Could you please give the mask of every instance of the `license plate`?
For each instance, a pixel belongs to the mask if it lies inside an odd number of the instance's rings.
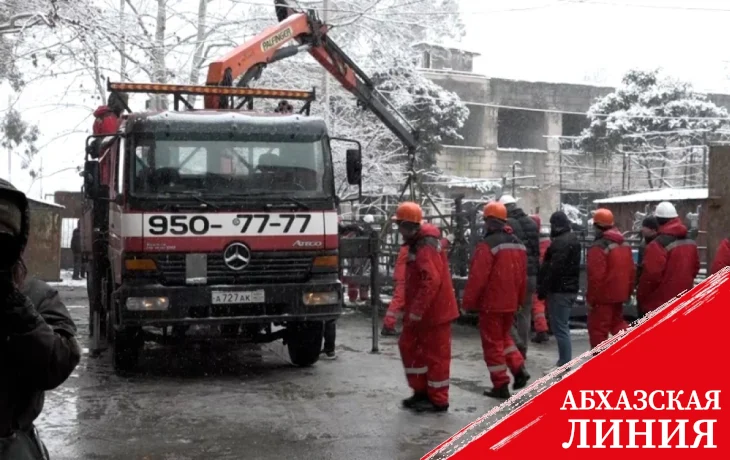
[[[240,304],[263,303],[265,302],[265,290],[258,290],[254,291],[212,291],[212,304]]]

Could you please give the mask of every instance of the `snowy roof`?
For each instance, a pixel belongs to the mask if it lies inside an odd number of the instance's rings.
[[[65,206],[55,203],[43,200],[35,199],[28,197],[27,198],[28,202],[32,202],[46,206],[59,208],[61,209],[65,209]]]
[[[708,188],[680,189],[665,188],[660,190],[635,194],[607,198],[595,200],[592,203],[599,204],[622,203],[649,202],[673,201],[696,200],[703,200],[708,198]]]
[[[481,56],[481,53],[467,48],[458,43],[448,40],[444,40],[443,43],[435,43],[423,41],[415,43],[411,46],[416,47],[420,46],[441,48],[443,49],[460,51],[461,52],[477,56]]]

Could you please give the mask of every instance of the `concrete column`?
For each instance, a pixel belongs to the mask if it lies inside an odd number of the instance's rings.
[[[562,134],[562,114],[560,113],[549,112],[545,114],[545,134],[548,136],[558,136]],[[547,150],[551,152],[559,152],[560,146],[558,139],[552,138],[547,138]]]

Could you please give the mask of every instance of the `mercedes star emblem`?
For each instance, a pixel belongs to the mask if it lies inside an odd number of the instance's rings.
[[[248,247],[241,243],[236,242],[229,245],[225,250],[223,255],[226,266],[235,271],[239,271],[245,268],[249,263],[251,259],[251,253]]]

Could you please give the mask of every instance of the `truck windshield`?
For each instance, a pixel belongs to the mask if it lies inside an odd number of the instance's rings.
[[[291,195],[315,197],[332,194],[331,161],[322,141],[263,142],[226,140],[177,140],[139,139],[134,146],[132,192],[136,194],[166,194],[198,192],[210,196],[214,195],[280,193]]]

